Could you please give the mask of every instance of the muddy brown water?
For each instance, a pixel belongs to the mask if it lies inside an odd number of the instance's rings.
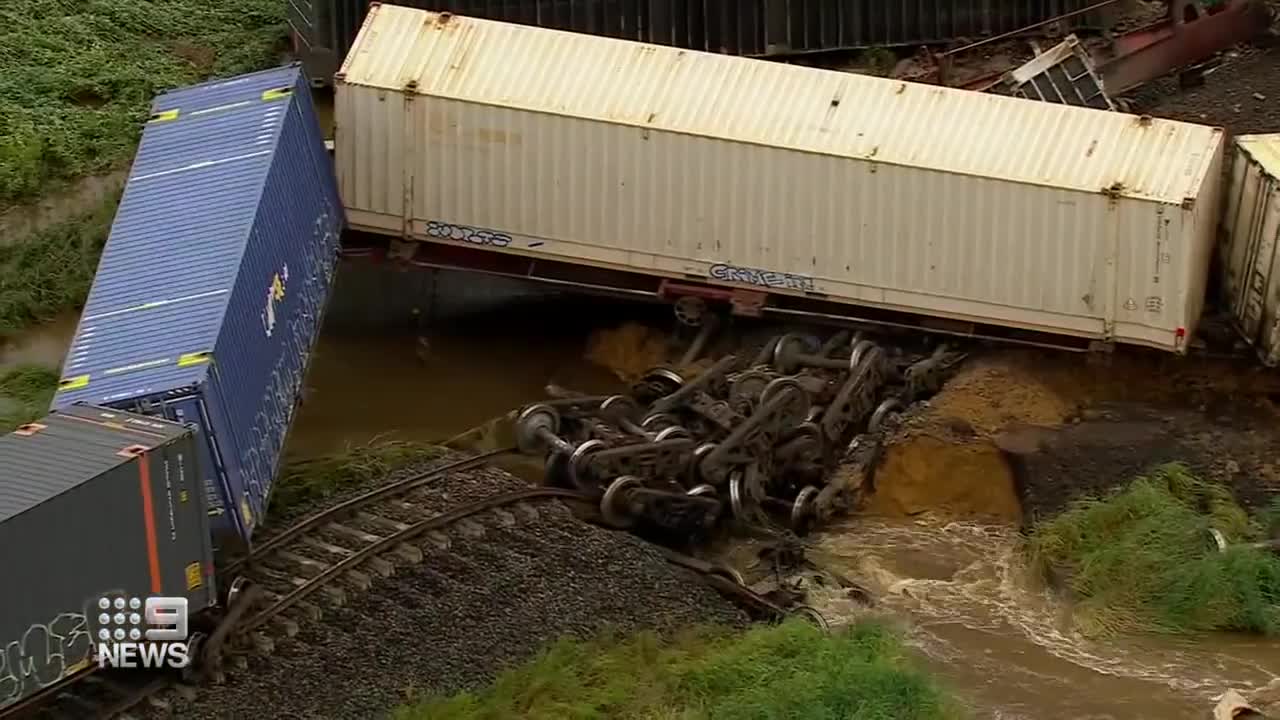
[[[887,615],[905,625],[910,644],[922,651],[927,666],[974,707],[976,717],[1009,720],[1197,720],[1208,717],[1215,698],[1230,686],[1248,693],[1264,686],[1280,671],[1280,646],[1274,641],[1224,634],[1194,639],[1149,638],[1100,641],[1084,638],[1070,629],[1066,607],[1024,569],[1019,534],[1010,527],[963,522],[856,517],[830,527],[815,537],[813,555],[818,564],[864,584],[877,603],[869,610],[838,590],[818,589],[809,600],[835,625],[868,615]]]
[[[1029,578],[1019,562],[1019,536],[1010,526],[855,516],[812,537],[815,561],[866,586],[878,600],[869,611],[838,591],[816,588],[810,601],[836,625],[867,614],[886,615],[903,626],[930,670],[976,709],[976,718],[1053,720],[1176,720],[1206,717],[1216,696],[1230,686],[1247,691],[1266,684],[1280,669],[1280,646],[1270,641],[1225,635],[1189,640],[1156,639],[1093,641],[1073,633],[1066,622],[1066,607]],[[593,330],[615,325],[632,310],[591,300],[552,297],[523,286],[364,268],[344,273],[307,382],[306,399],[289,439],[289,455],[306,456],[334,451],[378,437],[431,441],[452,437],[544,395],[548,382],[592,392],[616,392],[625,385],[613,372],[586,360]],[[0,368],[22,363],[59,364],[75,325],[74,316],[32,331],[0,352]],[[593,354],[626,364],[630,346]],[[660,327],[653,314],[641,318]]]

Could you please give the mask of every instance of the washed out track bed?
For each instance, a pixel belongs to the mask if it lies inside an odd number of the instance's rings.
[[[194,650],[198,671],[183,677],[136,671],[94,672],[41,704],[34,717],[212,718],[237,716],[367,718],[421,693],[448,693],[478,685],[565,633],[584,637],[603,630],[671,630],[698,622],[736,625],[808,610],[791,597],[761,596],[747,587],[736,570],[681,553],[701,540],[746,526],[802,533],[825,516],[818,498],[843,498],[850,489],[831,484],[832,470],[849,456],[862,457],[898,411],[940,386],[943,373],[957,359],[943,349],[913,356],[843,333],[825,341],[793,335],[774,338],[765,347],[725,357],[689,380],[668,369],[654,369],[630,396],[563,398],[523,409],[515,429],[523,452],[545,455],[548,485],[532,486],[490,464],[516,447],[468,457],[451,454],[403,477],[336,503],[262,538],[250,558],[222,568],[226,595],[221,614],[201,627]],[[606,527],[656,533],[666,547]]]

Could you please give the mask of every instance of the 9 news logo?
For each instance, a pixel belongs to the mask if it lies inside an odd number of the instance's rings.
[[[98,599],[96,620],[98,625],[95,639],[98,667],[103,668],[141,668],[145,669],[184,668],[190,664],[189,648],[187,643],[189,603],[186,597],[149,597],[144,600],[136,597],[104,597]]]

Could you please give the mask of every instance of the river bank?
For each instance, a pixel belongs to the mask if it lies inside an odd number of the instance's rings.
[[[1119,352],[1109,367],[1089,364],[1077,356],[1008,350],[974,358],[923,408],[902,420],[868,481],[860,513],[818,533],[808,546],[815,567],[867,589],[878,611],[909,619],[911,643],[931,658],[931,669],[961,688],[987,718],[1119,717],[1160,719],[1203,718],[1217,695],[1234,686],[1248,692],[1264,688],[1280,671],[1280,644],[1264,636],[1204,631],[1236,623],[1211,614],[1238,597],[1263,613],[1280,613],[1280,578],[1217,558],[1209,526],[1230,535],[1248,513],[1262,532],[1268,508],[1280,501],[1274,451],[1280,444],[1268,373],[1226,372],[1221,364],[1148,358]],[[1208,500],[1154,508],[1150,498],[1127,510],[1125,493],[1135,477],[1179,461],[1215,489],[1209,495],[1237,500],[1244,510],[1218,512]],[[1092,573],[1112,572],[1091,585],[1049,575],[1037,564],[1034,539],[1048,530],[1087,544],[1068,549],[1067,558],[1087,562]],[[831,581],[814,585],[814,604],[838,622],[872,612]],[[1114,527],[1068,514],[1083,497],[1109,498],[1125,519]],[[1226,574],[1197,591],[1195,562]],[[1182,626],[1151,635],[1168,612],[1176,612]],[[1142,621],[1114,627],[1117,615],[1131,619],[1136,611]],[[1116,588],[1118,595],[1109,597],[1099,585]],[[1280,565],[1257,555],[1269,569]]]

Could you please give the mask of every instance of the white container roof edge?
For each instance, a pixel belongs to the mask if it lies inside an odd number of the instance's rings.
[[[1236,143],[1242,148],[1270,175],[1280,178],[1280,133],[1240,135],[1235,138]]]
[[[1119,196],[1177,205],[1189,204],[1198,195],[1223,134],[1220,128],[1015,98],[942,87],[459,16],[388,5],[374,5],[337,76],[337,86],[356,85],[685,134],[1020,183],[1096,193],[1115,187]]]

